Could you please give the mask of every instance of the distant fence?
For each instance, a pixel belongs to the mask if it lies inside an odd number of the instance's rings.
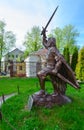
[[[46,63],[44,62],[1,62],[0,71],[1,69],[0,76],[18,77],[36,77],[37,72],[39,71],[46,66]]]

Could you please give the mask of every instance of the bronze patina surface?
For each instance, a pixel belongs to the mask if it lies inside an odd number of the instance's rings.
[[[80,87],[78,83],[74,74],[74,73],[71,68],[67,63],[63,56],[60,53],[56,46],[56,39],[53,37],[51,37],[47,38],[46,33],[46,28],[43,28],[41,35],[43,36],[42,39],[43,39],[43,43],[44,47],[48,50],[47,52],[46,59],[46,63],[47,63],[46,67],[41,70],[41,71],[37,73],[37,76],[39,80],[41,90],[38,92],[32,95],[33,101],[34,104],[38,106],[52,107],[52,106],[56,104],[58,105],[62,105],[68,102],[71,102],[71,98],[70,100],[65,94],[66,90],[66,85],[67,83],[71,85],[73,87],[77,89],[81,88]],[[53,92],[52,94],[48,94],[45,90],[45,84],[47,75],[48,76],[50,77],[50,82],[51,80],[53,88]]]

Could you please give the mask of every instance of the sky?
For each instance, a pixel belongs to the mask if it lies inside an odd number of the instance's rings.
[[[69,24],[73,25],[77,29],[80,34],[78,38],[77,39],[77,43],[81,48],[84,44],[84,0],[0,0],[0,20],[1,20],[5,21],[6,25],[6,31],[12,31],[16,36],[16,47],[20,49],[23,49],[23,45],[22,44],[24,41],[25,36],[27,32],[30,32],[32,27],[35,26],[39,26],[41,30],[43,26],[44,28],[46,24],[56,7],[59,5],[59,7],[51,22],[48,27],[48,32],[57,27],[62,28],[66,25],[70,25]]]

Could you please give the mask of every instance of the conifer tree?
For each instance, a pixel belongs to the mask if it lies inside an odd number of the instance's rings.
[[[78,57],[78,62],[76,68],[76,75],[78,80],[84,81],[84,47],[82,47],[79,52]]]
[[[73,70],[74,71],[75,71],[78,58],[78,48],[76,47],[75,46],[74,50],[71,61],[71,67]]]
[[[63,51],[63,55],[67,63],[70,64],[70,58],[69,47],[67,46],[65,46]]]

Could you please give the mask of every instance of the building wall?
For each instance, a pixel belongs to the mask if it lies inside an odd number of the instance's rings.
[[[21,57],[22,54],[23,56],[23,52],[17,49],[15,49],[15,50],[8,53],[5,57],[5,61],[12,60],[13,61],[17,61],[18,58]]]
[[[26,69],[25,62],[21,63],[17,63],[16,67],[17,65],[16,69],[17,67],[17,71],[15,72],[17,72],[17,76],[22,77],[26,76]]]
[[[30,55],[25,61],[26,65],[26,76],[29,77],[36,77],[37,73],[40,69],[40,64],[41,60],[39,56],[34,55]]]
[[[18,60],[19,57],[19,59],[22,58],[24,53],[20,50],[17,48],[12,51],[6,54],[2,59],[2,71],[4,71],[8,74],[10,74],[11,62],[13,62],[13,66],[12,69],[14,70],[12,70],[15,76],[16,73],[16,68],[17,70],[16,65],[16,64]],[[21,60],[24,61],[24,59]]]

